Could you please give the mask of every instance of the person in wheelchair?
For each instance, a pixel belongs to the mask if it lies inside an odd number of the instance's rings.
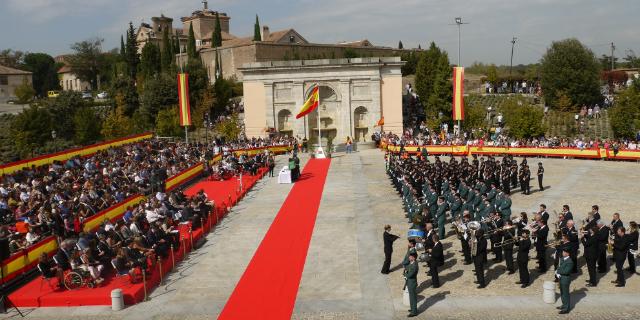
[[[104,266],[94,259],[91,252],[91,248],[86,248],[78,255],[78,259],[74,262],[78,263],[74,269],[78,269],[83,270],[89,273],[96,284],[101,284],[104,280],[101,276],[102,271],[104,270]],[[72,265],[73,267],[73,260]]]

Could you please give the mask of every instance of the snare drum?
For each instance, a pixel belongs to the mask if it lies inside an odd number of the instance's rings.
[[[425,232],[419,229],[409,229],[408,232],[408,238],[409,240],[412,239],[424,238],[425,234]]]

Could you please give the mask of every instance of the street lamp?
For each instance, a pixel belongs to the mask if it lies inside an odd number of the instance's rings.
[[[460,68],[461,64],[461,25],[470,23],[464,23],[461,17],[456,17],[455,20],[455,24],[457,25],[458,29],[458,65]]]

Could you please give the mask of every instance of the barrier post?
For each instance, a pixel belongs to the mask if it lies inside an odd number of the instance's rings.
[[[193,232],[191,228],[190,228],[189,232],[190,240],[190,249],[193,250]]]
[[[143,267],[142,269],[143,285],[144,293],[144,297],[143,301],[147,301],[149,300],[148,297],[147,287],[146,280],[146,268]]]
[[[174,248],[173,243],[170,247],[171,249],[171,253],[172,265],[172,269],[175,269],[175,263]]]
[[[161,286],[163,284],[163,280],[162,263],[161,258],[159,255],[157,258],[157,262],[159,267],[160,283]]]

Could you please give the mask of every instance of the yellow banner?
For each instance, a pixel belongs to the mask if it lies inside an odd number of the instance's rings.
[[[169,191],[175,188],[180,185],[194,176],[199,174],[204,171],[204,164],[200,163],[168,179],[165,183],[165,190]]]
[[[30,265],[36,264],[39,260],[40,256],[43,252],[51,255],[59,248],[55,237],[49,237],[49,238],[33,246],[21,253],[15,254],[9,258],[9,262],[2,265],[2,273],[5,277],[1,280],[9,280],[24,272],[28,271],[32,266]]]
[[[84,221],[83,225],[83,229],[85,232],[89,232],[93,230],[102,224],[106,219],[112,221],[119,216],[125,214],[127,207],[132,207],[138,204],[146,199],[143,195],[137,195],[117,205],[100,212],[96,215],[91,217]]]

